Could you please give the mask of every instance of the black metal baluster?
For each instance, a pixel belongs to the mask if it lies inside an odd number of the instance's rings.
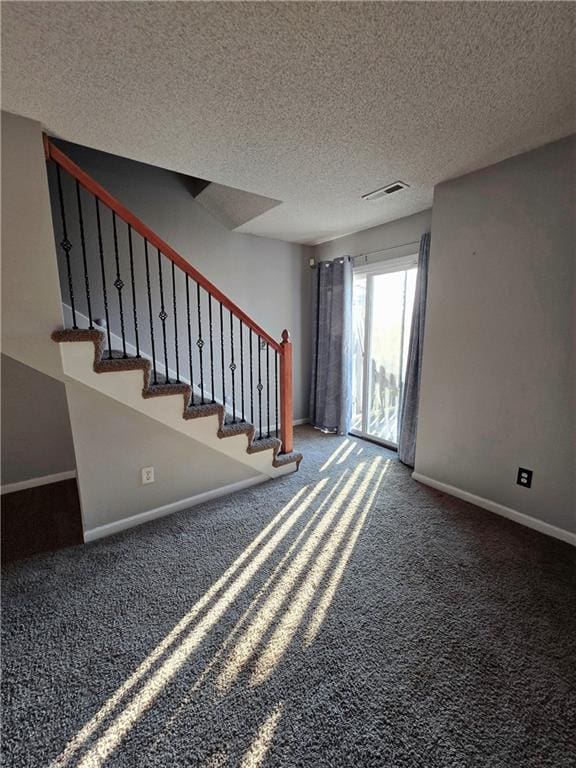
[[[212,403],[215,403],[215,394],[214,371],[214,360],[213,337],[212,303],[212,295],[208,294],[209,327],[210,362],[211,392],[212,390]]]
[[[99,200],[96,196],[95,199],[98,237],[100,263],[101,269],[104,307],[105,315],[108,346],[108,357],[112,359],[112,349],[110,331],[109,311],[108,304],[105,268],[103,250],[103,244],[101,226],[101,220],[100,213]]]
[[[132,229],[130,224],[128,224],[129,260],[130,258],[130,272],[132,293],[133,313],[133,319],[136,348],[136,357],[140,358],[139,334],[137,314],[136,294],[133,255]]]
[[[275,412],[275,435],[277,439],[279,435],[279,422],[278,417],[279,411],[278,388],[278,353],[275,349]]]
[[[124,321],[123,306],[122,291],[124,284],[121,278],[120,271],[119,251],[118,246],[117,232],[116,213],[112,210],[113,224],[113,228],[114,248],[116,268],[116,278],[114,285],[118,292],[118,296],[120,320],[123,354],[123,358],[127,358],[126,347],[125,328]]]
[[[84,273],[85,287],[87,306],[89,321],[89,328],[93,329],[93,324],[91,303],[89,277],[86,250],[84,225],[81,198],[80,184],[76,180],[76,191],[80,231]]]
[[[270,437],[270,382],[269,359],[269,346],[270,345],[266,344],[266,384],[267,396],[266,400],[267,418],[267,437]]]
[[[72,245],[68,239],[68,235],[61,175],[60,166],[57,164],[57,175],[58,189],[62,226],[62,232],[63,238],[60,244],[65,253],[70,304],[72,313],[73,325],[73,329],[78,329],[77,323],[73,285],[73,281],[70,258],[70,252]]]
[[[200,284],[197,282],[197,302],[198,324],[198,329],[199,335],[197,345],[199,349],[200,371],[201,404],[205,405],[204,384],[203,359],[203,353],[204,341],[202,335],[201,310],[201,301]]]
[[[147,239],[144,237],[146,275],[148,302],[149,314],[150,332],[152,356],[153,372],[153,384],[158,385],[156,359],[154,332],[153,326],[154,326],[152,302],[150,272],[149,264],[148,243]]]
[[[191,391],[190,406],[194,406],[194,393],[193,389],[194,385],[193,368],[192,343],[191,321],[190,312],[189,283],[190,279],[188,274],[186,274],[186,303],[187,313],[188,335],[189,357],[189,372]]]
[[[240,319],[240,366],[241,388],[241,419],[244,423],[245,419],[245,404],[244,399],[245,395],[244,390],[244,364],[243,341],[243,323]]]
[[[254,427],[255,423],[254,418],[254,395],[253,372],[253,332],[251,328],[249,334],[249,360],[250,364],[249,368],[250,380],[250,399],[251,419],[251,423]]]
[[[258,395],[259,424],[259,439],[262,439],[263,435],[262,430],[262,392],[263,388],[261,376],[262,372],[261,367],[261,357],[262,341],[259,335],[258,338],[258,383],[257,387]]]
[[[233,316],[232,312],[229,309],[230,319],[231,350],[231,360],[230,365],[232,393],[232,408],[233,416],[232,421],[236,424],[236,405],[235,382],[235,373],[236,367],[234,355],[234,339]]]
[[[166,320],[168,316],[165,310],[163,287],[163,278],[161,257],[161,253],[159,249],[157,249],[159,283],[159,287],[161,308],[159,315],[162,325],[163,344],[165,368],[165,383],[169,383],[169,373],[167,348],[166,325]]]
[[[171,262],[172,276],[173,309],[174,322],[175,344],[176,381],[180,383],[179,372],[179,359],[178,336],[177,313],[176,285],[175,278],[175,266],[174,262]]]
[[[224,347],[224,336],[223,313],[223,306],[220,301],[220,330],[221,352],[221,368],[222,390],[222,403],[224,407],[224,419],[226,419],[226,408],[225,385],[225,370]]]

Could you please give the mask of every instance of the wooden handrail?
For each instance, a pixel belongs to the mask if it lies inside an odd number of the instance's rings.
[[[282,343],[283,353],[280,358],[280,426],[282,446],[282,451],[289,454],[293,449],[293,400],[292,377],[292,345],[288,331],[284,330],[282,334]]]
[[[152,230],[71,160],[68,156],[52,143],[46,134],[44,134],[44,147],[47,160],[52,160],[59,165],[73,177],[87,190],[113,211],[151,244],[188,275],[260,337],[271,347],[280,354],[282,361],[286,347],[279,343],[256,323],[231,300]]]

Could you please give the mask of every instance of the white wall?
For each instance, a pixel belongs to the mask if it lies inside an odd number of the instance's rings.
[[[346,255],[357,256],[361,254],[366,254],[383,249],[388,249],[369,258],[369,261],[404,256],[418,251],[418,243],[423,233],[430,231],[432,209],[343,237],[315,246],[314,255],[317,260],[329,260]],[[366,205],[378,205],[377,201]]]
[[[575,481],[575,354],[574,350],[575,308],[575,137],[570,138],[438,186],[434,196],[429,282],[416,463],[416,472],[567,530],[576,530]],[[527,490],[515,484],[518,466],[534,470],[533,488]]]

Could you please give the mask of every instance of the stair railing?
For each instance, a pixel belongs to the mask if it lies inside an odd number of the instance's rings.
[[[255,439],[280,437],[282,454],[293,451],[292,404],[292,346],[288,331],[284,330],[279,343],[168,244],[77,165],[45,135],[44,144],[48,164],[56,241],[60,248],[59,261],[64,305],[68,304],[67,324],[73,329],[86,328],[105,331],[109,358],[148,357],[152,365],[152,383],[157,386],[185,383],[191,385],[190,407],[219,403],[224,404],[227,423],[240,424],[249,421],[256,428]]]

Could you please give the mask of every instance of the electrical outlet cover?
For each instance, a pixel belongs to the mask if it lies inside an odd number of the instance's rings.
[[[533,471],[525,468],[519,467],[517,477],[517,484],[527,488],[531,488],[532,481]]]
[[[155,482],[154,467],[147,467],[141,469],[142,484],[149,484]]]

